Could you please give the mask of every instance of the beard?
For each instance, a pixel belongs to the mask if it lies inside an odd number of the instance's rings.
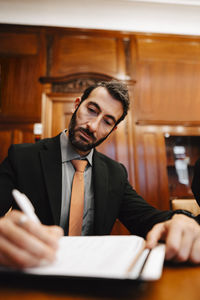
[[[69,139],[71,143],[74,147],[75,148],[81,151],[88,151],[96,147],[102,143],[108,136],[111,132],[108,134],[103,138],[99,140],[96,139],[94,135],[89,129],[81,127],[79,127],[76,129],[75,130],[76,124],[76,114],[77,110],[73,113],[69,126]],[[76,132],[79,132],[77,131],[81,131],[87,134],[92,140],[92,142],[88,142],[84,137],[80,136],[78,140],[76,137]]]

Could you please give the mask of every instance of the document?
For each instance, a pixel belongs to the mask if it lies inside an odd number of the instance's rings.
[[[161,244],[157,246],[151,251],[145,248],[145,240],[141,237],[132,235],[124,236],[97,236],[65,237],[61,238],[55,262],[51,264],[41,264],[41,266],[33,268],[25,269],[23,273],[48,276],[58,276],[79,277],[117,279],[132,279],[155,280],[160,278],[162,271],[165,252],[165,246]],[[19,206],[26,214],[29,218],[36,222],[40,222],[34,212],[34,209],[28,198],[23,194],[16,190],[12,190],[13,196]],[[0,268],[0,271],[8,272],[13,270],[4,268]]]
[[[145,249],[145,240],[139,236],[94,236],[72,237],[65,237],[61,238],[59,248],[57,254],[57,258],[54,263],[48,265],[32,268],[25,269],[24,272],[29,274],[55,276],[87,277],[92,278],[125,279],[130,279],[155,280],[159,279],[162,273],[163,264],[165,253],[165,246],[160,244],[152,250]]]

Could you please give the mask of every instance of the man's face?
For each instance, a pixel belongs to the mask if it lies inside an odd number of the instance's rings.
[[[70,123],[69,130],[69,138],[72,144],[78,152],[82,155],[88,153],[91,149],[95,147],[104,141],[110,133],[114,127],[118,119],[122,116],[123,112],[123,107],[121,102],[113,98],[104,87],[98,87],[93,90],[90,94],[88,98],[83,101],[79,107],[80,99],[77,98],[75,108],[77,109],[73,115]]]

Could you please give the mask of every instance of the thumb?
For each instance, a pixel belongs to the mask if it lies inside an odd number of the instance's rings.
[[[146,237],[146,247],[151,249],[156,246],[159,240],[165,238],[166,232],[166,228],[165,223],[167,222],[162,222],[164,223],[159,223],[153,226],[153,227],[149,232]]]

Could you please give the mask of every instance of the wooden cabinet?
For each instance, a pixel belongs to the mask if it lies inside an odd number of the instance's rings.
[[[179,198],[194,198],[191,189],[191,184],[193,173],[193,169],[195,162],[200,156],[200,127],[170,126],[162,126],[152,125],[150,126],[136,126],[136,131],[135,142],[137,143],[136,154],[136,174],[138,191],[153,205],[163,209],[170,209],[170,199]],[[181,160],[186,157],[187,165],[187,169],[184,171],[187,172],[188,182],[184,182],[180,180],[180,176],[184,176],[181,172],[180,174],[175,162],[177,159]],[[183,155],[174,154],[174,146],[181,146],[185,148],[185,154]]]
[[[200,137],[195,135],[195,131],[193,128],[192,133],[194,135],[188,135],[189,131],[187,127],[181,134],[173,132],[170,134],[168,133],[165,138],[166,151],[167,159],[167,171],[168,175],[169,189],[170,199],[179,198],[193,198],[193,194],[191,189],[191,185],[193,176],[194,167],[195,163],[200,156]],[[199,134],[199,127],[196,131],[196,134]]]

